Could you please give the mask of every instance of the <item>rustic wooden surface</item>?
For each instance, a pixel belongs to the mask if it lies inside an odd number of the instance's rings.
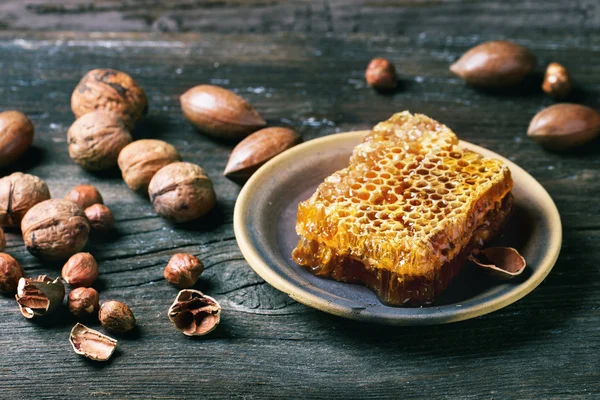
[[[388,37],[365,34],[335,34],[340,22],[333,18],[333,28],[313,28],[329,35],[304,33],[251,34],[250,24],[239,27],[243,34],[51,33],[0,31],[0,109],[18,109],[28,114],[36,126],[35,144],[25,160],[12,169],[39,175],[48,182],[54,197],[61,197],[74,185],[87,182],[98,186],[117,219],[118,235],[110,239],[93,237],[87,249],[98,258],[102,272],[98,285],[102,299],[119,299],[131,304],[140,326],[134,334],[121,338],[119,353],[107,364],[92,363],[72,353],[67,337],[75,321],[65,310],[44,321],[29,321],[20,316],[13,299],[0,297],[0,398],[231,398],[357,398],[597,398],[600,394],[600,205],[600,147],[596,144],[581,152],[561,155],[543,151],[524,135],[531,116],[552,102],[538,90],[539,76],[533,77],[521,89],[490,93],[470,89],[448,72],[448,65],[471,45],[504,36],[532,48],[543,64],[553,59],[565,63],[579,86],[573,100],[597,107],[600,103],[600,36],[589,27],[599,27],[595,2],[577,1],[573,13],[564,13],[565,25],[579,28],[570,33],[531,17],[533,33],[486,8],[491,29],[476,30],[487,22],[476,20],[472,29],[458,23],[452,36],[423,24],[428,33],[419,35],[415,24]],[[340,131],[364,129],[402,109],[423,112],[449,125],[463,138],[511,158],[538,179],[552,195],[563,217],[564,245],[557,266],[539,288],[516,304],[484,317],[445,326],[396,328],[358,323],[331,316],[298,304],[263,282],[245,262],[235,242],[231,217],[239,187],[220,176],[233,146],[211,140],[195,132],[181,114],[177,96],[198,83],[213,83],[233,90],[248,99],[272,125],[292,126],[307,140]],[[70,105],[70,93],[84,72],[95,67],[114,67],[130,73],[146,90],[150,103],[150,114],[134,133],[135,138],[161,138],[177,146],[185,160],[201,164],[213,179],[218,197],[218,209],[200,222],[177,228],[157,217],[146,199],[129,191],[116,171],[95,175],[78,168],[68,157],[65,132],[73,121]],[[177,291],[163,280],[162,271],[171,254],[181,251],[197,254],[207,267],[197,287],[219,299],[224,307],[222,324],[206,338],[188,339],[173,329],[165,314]],[[77,28],[75,15],[86,12],[86,1],[64,1],[64,25],[43,16],[58,14],[51,6],[33,6],[34,2],[7,1],[0,5],[0,22],[9,28],[25,28],[22,7],[47,24],[38,28]],[[398,65],[403,84],[394,95],[380,96],[363,85],[364,66],[374,56],[386,56]],[[60,265],[42,263],[27,254],[17,233],[8,232],[8,252],[21,261],[28,274],[59,274]],[[158,5],[148,5],[144,10],[126,9],[115,11],[125,16],[165,14]],[[422,2],[440,12],[464,2]],[[557,1],[545,22],[563,21]],[[369,14],[356,16],[360,30],[378,30],[366,22]],[[171,11],[187,23],[187,7]],[[507,33],[498,36],[498,21],[506,21]],[[518,9],[542,2],[513,2]],[[402,16],[409,18],[418,12],[408,6]],[[214,2],[211,14],[228,9]],[[197,1],[191,11],[206,10]],[[110,8],[117,2],[95,2]],[[146,31],[151,20],[142,18]],[[18,19],[5,12],[11,7]],[[264,7],[278,7],[275,0]]]

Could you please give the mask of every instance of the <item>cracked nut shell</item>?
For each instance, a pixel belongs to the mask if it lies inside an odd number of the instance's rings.
[[[89,222],[92,229],[98,232],[102,233],[106,233],[114,230],[114,223],[115,223],[113,215],[109,208],[102,204],[95,204],[85,209],[85,214]]]
[[[370,86],[377,90],[384,91],[393,90],[397,85],[397,78],[395,66],[388,60],[384,58],[374,58],[369,64],[365,73],[365,78],[369,86]]]
[[[130,308],[125,304],[118,301],[111,300],[103,303],[100,308],[99,313],[99,321],[107,330],[117,333],[124,333],[133,329],[136,324],[136,320]]]
[[[193,255],[185,253],[179,253],[172,256],[164,270],[164,278],[170,283],[179,288],[188,288],[194,285],[204,270],[204,265],[198,258]]]
[[[19,159],[29,148],[33,142],[34,134],[34,127],[31,121],[20,111],[9,111],[0,112],[0,168],[10,165]]]
[[[145,191],[156,172],[165,166],[174,162],[180,161],[181,157],[175,147],[163,141],[151,139],[145,139],[132,142],[123,149],[119,155],[118,164],[124,180],[130,189],[137,191]]]
[[[198,218],[209,212],[216,205],[216,195],[211,181],[202,168],[194,164],[183,162],[177,162],[166,166],[159,170],[152,179],[149,186],[149,196],[155,210],[161,216],[177,223],[187,222]]]
[[[31,318],[44,316],[53,312],[62,304],[65,294],[65,288],[60,278],[52,279],[45,275],[40,275],[36,279],[30,278],[21,278],[18,284],[16,298],[18,304],[21,312],[24,317],[29,319]]]
[[[119,115],[130,130],[147,112],[147,99],[144,91],[127,73],[111,69],[94,69],[85,74],[73,92],[71,99],[71,107],[76,119],[87,113],[100,109],[111,111]]]
[[[77,253],[69,258],[62,269],[62,277],[72,288],[83,287],[91,287],[96,280],[99,274],[97,262],[90,253]]]
[[[68,296],[68,308],[71,313],[72,314],[77,317],[85,317],[95,315],[97,315],[99,308],[99,296],[97,291],[92,288],[80,287],[72,290]]]
[[[91,185],[83,184],[75,187],[65,196],[65,200],[71,201],[77,204],[83,210],[95,204],[103,204],[103,199],[100,193],[97,188]]]
[[[10,255],[5,253],[0,253],[0,293],[5,294],[12,294],[16,293],[19,280],[24,276],[24,272],[20,264]]]
[[[95,361],[107,361],[113,354],[117,345],[117,340],[114,339],[95,330],[89,328],[78,322],[71,331],[69,339],[75,353],[83,356]]]
[[[22,220],[21,227],[24,242],[29,252],[36,257],[51,260],[65,259],[80,251],[87,242],[90,229],[89,223],[83,211],[76,203],[67,200],[51,199],[37,204],[28,211]]]
[[[176,328],[185,335],[190,336],[200,336],[205,335],[213,331],[218,325],[220,321],[221,307],[219,303],[213,298],[204,294],[197,290],[185,289],[179,292],[175,300],[169,309],[168,314],[169,318]]]
[[[98,110],[85,114],[76,120],[69,129],[67,136],[69,154],[72,160],[85,169],[95,171],[111,168],[116,166],[119,152],[128,144],[133,140],[122,119],[116,114],[110,111],[102,110]]]
[[[7,227],[20,227],[22,219],[29,209],[42,201],[50,199],[50,192],[45,182],[37,176],[17,172],[0,179],[0,226]]]

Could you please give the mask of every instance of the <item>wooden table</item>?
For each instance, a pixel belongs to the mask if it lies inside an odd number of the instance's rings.
[[[93,238],[87,248],[100,261],[100,298],[126,301],[135,312],[140,330],[121,339],[118,353],[108,364],[92,363],[74,354],[67,339],[75,320],[64,309],[46,320],[25,321],[11,298],[0,298],[0,399],[51,398],[258,398],[273,397],[382,398],[599,398],[600,389],[600,149],[597,144],[573,154],[552,154],[541,149],[524,135],[532,115],[553,102],[539,91],[539,73],[519,89],[492,93],[470,89],[448,72],[448,65],[470,47],[485,40],[509,38],[534,50],[543,65],[554,59],[567,65],[579,87],[572,101],[600,107],[600,12],[596,1],[498,2],[420,2],[397,9],[379,4],[374,8],[357,1],[313,6],[306,2],[253,2],[249,5],[207,2],[215,7],[205,8],[197,2],[176,1],[169,12],[153,2],[145,8],[120,8],[110,1],[86,8],[85,1],[38,2],[24,6],[19,0],[0,4],[0,27],[12,29],[0,31],[0,110],[17,109],[26,113],[36,125],[35,145],[16,169],[43,177],[58,198],[80,182],[98,186],[117,220],[118,235],[109,239]],[[232,147],[196,133],[182,116],[178,98],[188,87],[209,82],[233,90],[250,101],[272,125],[292,126],[307,140],[337,132],[367,128],[403,109],[424,113],[449,125],[460,137],[506,156],[527,170],[545,186],[559,207],[564,227],[563,251],[553,271],[538,289],[514,305],[478,319],[443,326],[398,328],[357,323],[301,306],[260,279],[244,260],[235,242],[231,218],[239,187],[221,176]],[[100,174],[87,173],[69,160],[65,133],[73,121],[69,96],[80,78],[89,68],[113,67],[130,73],[147,91],[151,112],[133,133],[136,138],[162,138],[177,147],[185,160],[200,164],[212,178],[219,198],[217,210],[197,223],[178,228],[156,216],[146,198],[129,191],[116,171]],[[173,329],[165,313],[177,292],[161,276],[170,255],[184,251],[198,255],[207,267],[197,287],[220,300],[224,308],[220,327],[207,337],[191,340]],[[374,56],[385,56],[397,64],[403,83],[394,95],[382,96],[364,86],[363,75],[366,64]],[[27,253],[18,234],[9,231],[7,252],[18,258],[29,275],[60,273],[60,265],[40,262]],[[146,31],[136,33],[34,32],[15,31],[22,28],[90,30]],[[90,23],[89,29],[77,24],[75,15]],[[224,18],[225,28],[215,22],[216,15]],[[161,35],[150,30],[180,31]],[[95,17],[113,21],[103,25]]]

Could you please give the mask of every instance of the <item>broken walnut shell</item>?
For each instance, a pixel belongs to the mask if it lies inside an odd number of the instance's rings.
[[[21,278],[18,284],[16,298],[18,304],[21,312],[24,317],[30,319],[36,317],[44,316],[53,312],[62,304],[65,294],[65,288],[60,278],[52,279],[45,275],[42,275],[35,279],[29,278]]]
[[[572,88],[571,78],[567,69],[562,65],[553,61],[547,66],[544,79],[542,86],[543,91],[555,99],[562,99],[568,96]]]
[[[67,305],[70,312],[77,317],[83,317],[95,315],[97,316],[99,309],[99,294],[94,288],[79,287],[74,289],[69,293]]]
[[[365,78],[369,86],[370,86],[377,90],[386,91],[393,90],[397,85],[397,78],[395,66],[388,60],[384,58],[374,58],[367,67],[365,74]]]
[[[265,126],[266,122],[248,102],[236,94],[226,89],[211,85],[199,85],[190,89],[183,94],[180,99],[182,109],[189,122],[202,132],[217,138],[229,140],[238,140]]]
[[[125,333],[133,329],[136,325],[136,320],[132,311],[126,304],[118,301],[111,300],[103,303],[100,308],[99,313],[99,321],[107,330],[117,333]]]
[[[108,361],[114,352],[118,342],[114,339],[95,330],[89,328],[78,322],[73,328],[70,334],[69,340],[76,354],[81,355],[95,361]]]
[[[114,230],[114,225],[115,221],[112,213],[108,207],[102,204],[95,204],[85,209],[85,214],[89,221],[91,228],[96,231],[102,233],[106,233]]]
[[[50,192],[45,182],[37,176],[17,172],[0,179],[0,226],[20,228],[22,219],[29,209],[42,201],[50,199]]]
[[[482,250],[478,250],[473,252],[469,255],[468,259],[477,265],[489,275],[495,278],[503,280],[511,279],[519,275],[525,270],[526,262],[516,249],[508,247],[491,247]]]
[[[544,147],[551,150],[557,151],[566,150],[583,145],[597,138],[600,134],[600,114],[592,108],[577,104],[565,103],[561,103],[553,105],[542,110],[535,115],[531,121],[527,133],[527,135]]]
[[[16,293],[19,281],[24,275],[23,269],[17,260],[8,254],[4,253],[0,253],[0,294],[12,294]]]
[[[242,183],[248,179],[257,169],[273,157],[294,146],[301,141],[301,137],[294,131],[290,129],[281,127],[269,127],[255,132],[244,139],[236,145],[231,154],[223,175],[234,181]]]
[[[62,277],[72,288],[83,287],[91,287],[96,280],[99,274],[97,262],[90,253],[77,253],[69,258],[62,269]]]
[[[73,202],[80,206],[82,210],[84,210],[89,207],[95,204],[103,204],[103,199],[98,189],[91,185],[85,184],[75,186],[65,197],[65,199]]]
[[[168,314],[169,318],[176,328],[185,335],[190,336],[200,336],[208,334],[216,328],[220,321],[221,307],[217,301],[213,298],[204,294],[197,290],[185,289],[179,292],[174,302],[169,309]]]
[[[188,288],[194,285],[204,270],[204,265],[198,258],[191,254],[183,253],[178,253],[172,256],[164,270],[164,276],[167,281],[179,288]]]
[[[34,134],[34,127],[31,121],[21,112],[12,110],[8,111],[0,112],[0,168],[10,165],[19,159],[29,148],[33,142]]]
[[[450,67],[450,71],[465,80],[468,84],[485,87],[490,87],[511,86],[520,83],[534,68],[536,64],[536,58],[534,54],[524,47],[512,42],[506,41],[489,41],[481,44],[470,49],[464,54],[454,63]]]
[[[147,112],[147,99],[144,91],[127,73],[111,69],[95,69],[86,73],[73,92],[71,99],[71,107],[76,119],[87,113],[100,109],[111,111],[119,115],[130,130]]]

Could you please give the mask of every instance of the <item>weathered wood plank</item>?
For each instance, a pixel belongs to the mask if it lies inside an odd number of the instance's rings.
[[[87,362],[73,353],[67,339],[74,320],[66,312],[40,323],[23,320],[11,298],[0,298],[0,398],[129,397],[177,398],[199,396],[213,398],[247,397],[318,398],[380,397],[409,398],[588,398],[600,394],[599,330],[600,220],[596,198],[600,197],[600,162],[597,146],[579,154],[563,155],[545,152],[524,136],[530,117],[551,102],[538,91],[535,79],[523,92],[485,93],[466,87],[448,72],[448,64],[474,43],[495,36],[449,36],[445,34],[385,38],[362,35],[316,37],[300,34],[254,35],[181,34],[171,35],[0,32],[0,109],[17,108],[30,115],[36,127],[36,139],[29,159],[15,167],[45,178],[55,197],[61,197],[74,185],[87,181],[99,187],[117,219],[118,239],[93,239],[88,248],[99,259],[101,298],[126,300],[135,312],[140,326],[138,333],[122,339],[120,354],[105,366]],[[443,327],[393,328],[347,321],[304,307],[264,283],[247,265],[237,247],[231,226],[233,208],[239,187],[220,176],[232,147],[196,134],[182,116],[177,97],[192,85],[209,82],[224,86],[246,97],[272,124],[295,127],[306,140],[340,131],[364,129],[404,108],[425,113],[450,125],[461,137],[508,156],[535,176],[549,191],[559,207],[564,223],[564,248],[555,270],[537,290],[511,307],[477,319]],[[201,164],[214,181],[218,197],[218,209],[196,226],[176,227],[155,216],[145,197],[130,193],[116,172],[97,175],[82,171],[68,158],[65,135],[73,119],[69,105],[70,93],[85,70],[104,65],[130,72],[147,91],[151,114],[135,133],[136,137],[157,137],[173,143],[187,160]],[[172,253],[184,250],[200,256],[207,268],[197,287],[215,296],[224,306],[222,326],[206,339],[190,340],[172,329],[165,313],[177,291],[162,280],[162,269]],[[516,36],[544,61],[557,60],[566,64],[580,88],[577,99],[597,107],[600,90],[600,35],[573,36],[551,33],[542,36]],[[398,65],[403,81],[402,89],[390,96],[381,96],[365,87],[362,78],[366,62],[375,55],[385,55]],[[8,232],[8,251],[21,261],[29,274],[60,273],[57,265],[42,263],[27,254],[16,232]]]

